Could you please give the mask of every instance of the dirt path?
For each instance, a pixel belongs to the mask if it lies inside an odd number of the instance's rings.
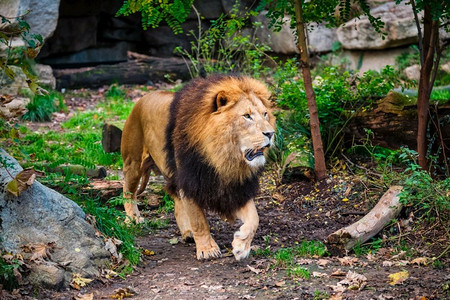
[[[292,267],[280,265],[274,257],[254,256],[243,262],[238,262],[229,254],[233,232],[237,230],[238,224],[232,226],[220,220],[214,215],[209,216],[212,233],[222,250],[223,258],[209,261],[196,261],[194,244],[184,243],[171,244],[175,238],[180,236],[172,213],[162,216],[168,220],[168,226],[152,234],[146,235],[139,239],[139,246],[155,253],[150,256],[143,256],[143,260],[133,274],[124,279],[104,279],[102,283],[98,281],[80,292],[85,295],[92,293],[95,299],[108,299],[118,297],[128,290],[132,299],[335,299],[448,299],[450,276],[447,259],[439,269],[430,265],[430,260],[416,262],[408,254],[390,246],[378,249],[374,254],[364,254],[359,257],[352,255],[344,258],[332,257],[296,257],[293,264],[299,268],[306,268],[310,275],[310,279],[302,279],[289,273]],[[263,249],[268,247],[272,253],[283,247],[295,247],[301,240],[322,240],[330,233],[341,227],[353,222],[361,216],[348,213],[356,210],[365,211],[365,204],[358,202],[358,197],[348,201],[341,201],[350,183],[340,180],[332,180],[317,186],[308,181],[300,181],[286,185],[275,193],[266,188],[257,201],[260,217],[260,226],[253,244]],[[403,274],[404,278],[394,285],[390,284],[389,274]],[[160,214],[154,211],[144,211],[147,218],[161,218]],[[77,291],[71,291],[70,297],[76,296]],[[69,299],[67,293],[59,299]],[[365,279],[359,280],[359,275],[364,275]],[[355,184],[353,188],[357,192],[358,188]],[[416,249],[416,256],[421,252]]]

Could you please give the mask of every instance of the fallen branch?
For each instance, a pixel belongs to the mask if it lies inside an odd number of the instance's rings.
[[[363,243],[378,233],[388,222],[396,217],[400,213],[402,206],[399,200],[399,194],[402,190],[402,186],[392,186],[381,198],[375,207],[366,215],[358,221],[329,235],[325,241],[328,249],[332,255],[342,255],[354,247],[358,242]]]

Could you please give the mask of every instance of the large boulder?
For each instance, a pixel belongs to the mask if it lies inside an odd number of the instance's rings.
[[[43,38],[45,40],[52,35],[56,27],[58,20],[60,0],[2,0],[0,3],[0,11],[3,16],[11,17],[14,18],[26,14],[24,19],[30,26],[30,33],[40,34]]]
[[[414,18],[412,11],[411,5],[407,5],[405,1],[397,5],[395,2],[388,2],[372,9],[371,13],[374,17],[378,17],[386,24],[382,30],[387,35],[383,36],[376,32],[366,16],[363,16],[358,19],[356,17],[337,29],[337,37],[344,49],[362,50],[367,49],[384,49],[413,44],[418,42],[418,33]]]
[[[107,262],[110,256],[101,237],[97,237],[95,229],[85,220],[86,215],[78,205],[69,199],[36,181],[18,197],[12,195],[6,191],[6,184],[12,180],[11,176],[16,176],[22,169],[15,159],[8,155],[4,150],[0,149],[0,157],[8,170],[4,167],[0,168],[0,237],[0,249],[27,257],[26,249],[37,249],[51,245],[52,250],[50,255],[44,260],[40,260],[35,263],[30,262],[31,268],[28,279],[32,284],[49,288],[60,289],[69,286],[75,272],[83,277],[95,277],[100,275],[99,268]]]

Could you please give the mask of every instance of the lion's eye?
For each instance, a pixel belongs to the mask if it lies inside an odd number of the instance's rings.
[[[268,118],[268,113],[266,112],[264,112],[264,118],[268,119],[266,118]]]
[[[244,114],[243,116],[245,119],[252,120],[252,119],[251,115],[247,113],[248,114]]]

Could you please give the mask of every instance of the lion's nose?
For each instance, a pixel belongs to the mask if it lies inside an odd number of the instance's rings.
[[[267,132],[262,132],[263,134],[264,135],[268,137],[270,141],[271,139],[274,134],[274,132],[273,131],[269,131]]]

